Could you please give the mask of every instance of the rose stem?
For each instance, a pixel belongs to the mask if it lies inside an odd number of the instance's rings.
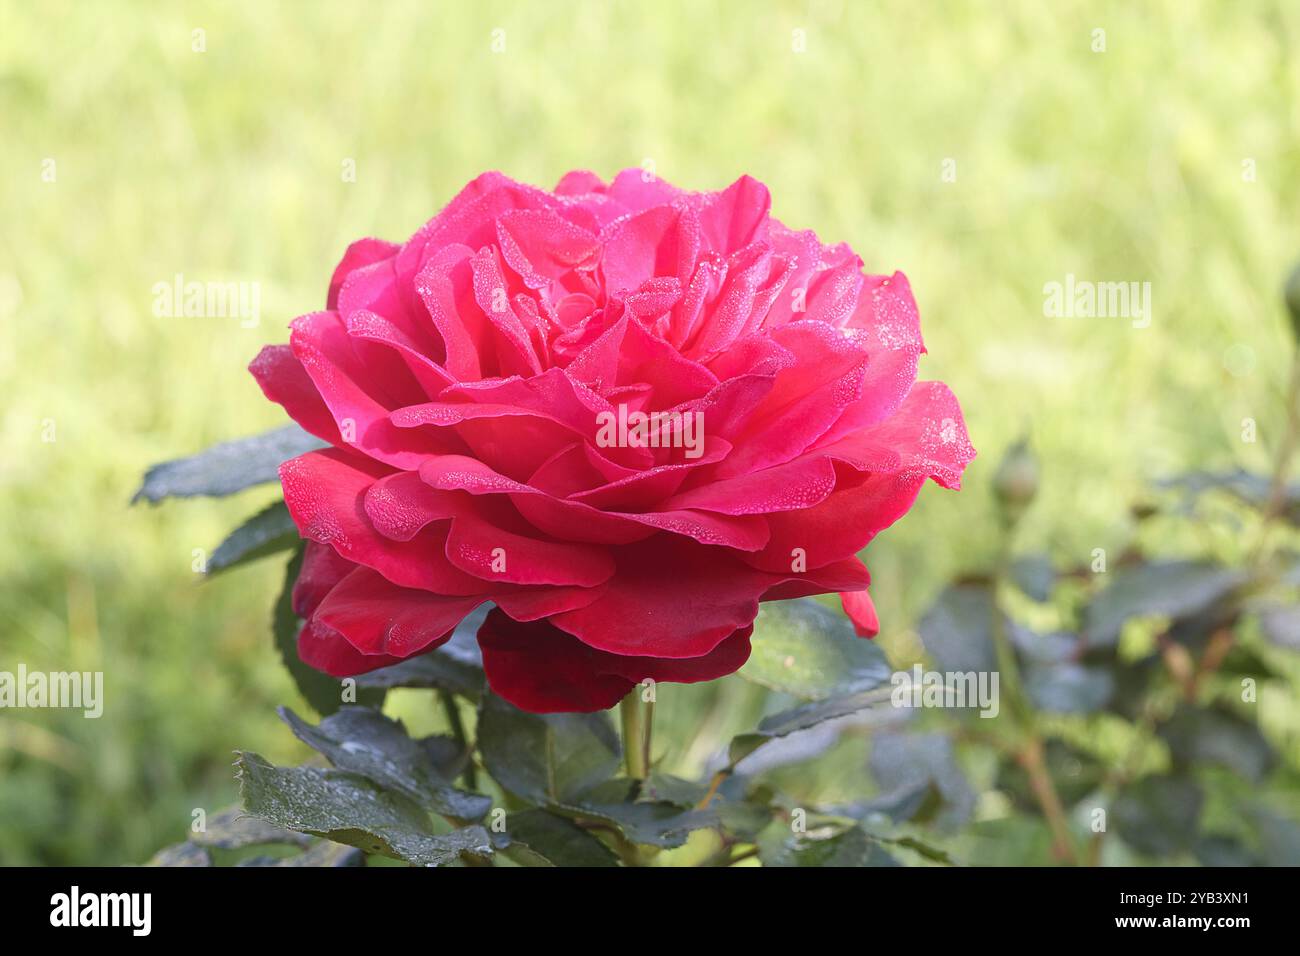
[[[648,774],[650,735],[650,713],[642,707],[641,697],[641,688],[638,684],[621,700],[620,707],[623,745],[627,775],[634,780],[644,780]]]
[[[466,752],[466,764],[463,772],[466,786],[472,789],[477,786],[476,771],[472,754],[470,750],[464,726],[455,696],[449,691],[443,690],[439,692],[452,734],[459,747]]]

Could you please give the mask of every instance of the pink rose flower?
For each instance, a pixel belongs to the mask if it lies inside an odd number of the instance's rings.
[[[306,663],[337,676],[358,674],[434,648],[480,603],[495,605],[477,634],[493,691],[527,711],[589,711],[610,707],[642,679],[692,682],[722,677],[744,664],[759,601],[846,591],[845,607],[863,635],[878,629],[858,551],[909,509],[927,478],[954,489],[973,454],[957,401],[943,383],[915,381],[922,344],[915,303],[904,275],[868,275],[847,245],[823,245],[811,231],[792,231],[770,216],[768,189],[746,176],[721,192],[689,193],[630,169],[607,185],[589,172],[570,172],[551,193],[486,172],[402,246],[365,238],[349,247],[331,281],[325,310],[295,319],[288,346],[267,346],[250,366],[266,395],[331,447],[286,462],[280,470],[285,500],[308,549],[293,599],[305,622],[298,647]]]

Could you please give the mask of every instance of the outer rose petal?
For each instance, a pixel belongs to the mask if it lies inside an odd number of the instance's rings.
[[[485,600],[484,596],[452,597],[432,594],[428,592],[397,587],[369,568],[357,568],[331,590],[312,617],[314,626],[328,628],[343,636],[349,644],[364,655],[386,655],[396,658],[404,658],[442,644],[466,615]]]
[[[380,654],[365,654],[355,648],[338,632],[312,621],[308,621],[303,625],[297,640],[298,653],[303,662],[316,669],[339,678],[357,675],[399,662],[401,658]]]
[[[590,712],[611,708],[642,680],[689,683],[714,679],[737,671],[749,657],[752,626],[737,630],[703,657],[681,660],[620,656],[596,650],[543,620],[527,624],[514,621],[496,607],[488,615],[478,633],[486,676],[493,692],[522,709],[534,712]]]
[[[878,616],[873,602],[866,589],[854,592],[842,592],[840,596],[843,609],[854,624],[855,631],[859,637],[872,638],[879,633],[880,627]]]
[[[299,618],[308,619],[334,586],[358,565],[340,556],[333,548],[308,540],[305,546],[303,563],[292,591],[291,601],[294,612]]]
[[[373,484],[389,470],[357,454],[334,448],[290,459],[281,465],[280,474],[287,507],[302,537],[331,546],[345,559],[377,570],[396,585],[444,594],[484,594],[491,585],[456,568],[445,555],[446,527],[432,528],[409,540],[392,540],[377,531],[365,510],[365,496]]]
[[[864,588],[870,581],[861,563],[856,558],[800,573],[773,574],[750,568],[725,549],[706,547],[665,534],[645,542],[614,549],[619,571],[601,587],[599,596],[586,607],[552,616],[552,623],[594,648],[623,656],[651,656],[663,659],[695,658],[705,656],[734,631],[751,625],[757,614],[759,600]]]
[[[311,379],[288,345],[268,345],[263,348],[250,364],[249,368],[266,397],[284,407],[289,416],[307,431],[332,444],[341,444],[342,440],[335,421]]]
[[[350,243],[332,276],[327,297],[326,309],[331,310],[336,309],[340,290],[351,273],[355,270],[393,256],[399,251],[400,247],[395,244],[377,238],[364,238]]]

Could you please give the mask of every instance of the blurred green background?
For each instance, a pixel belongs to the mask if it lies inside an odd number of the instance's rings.
[[[230,751],[241,746],[277,758],[303,755],[272,710],[295,695],[272,653],[267,621],[282,562],[266,561],[205,584],[192,570],[194,548],[211,549],[233,523],[276,495],[270,487],[226,501],[127,507],[145,466],[282,422],[243,368],[264,342],[284,341],[289,319],[322,305],[330,272],[348,241],[365,234],[403,240],[471,178],[488,167],[548,187],[572,167],[602,174],[645,164],[682,187],[718,189],[747,171],[771,187],[777,217],[855,247],[871,271],[905,270],[919,300],[928,347],[921,377],[945,379],[962,400],[979,457],[959,495],[928,487],[913,514],[869,550],[886,651],[902,667],[920,655],[912,623],[949,574],[988,561],[994,523],[986,486],[1003,447],[1027,429],[1044,462],[1044,489],[1020,540],[1069,562],[1128,541],[1127,505],[1149,478],[1190,466],[1265,463],[1278,428],[1289,345],[1277,288],[1300,249],[1300,59],[1300,5],[1213,3],[620,2],[556,3],[2,3],[0,7],[0,395],[0,669],[105,670],[107,707],[99,721],[53,710],[0,713],[0,864],[137,862],[186,833],[192,809],[234,802]],[[1153,321],[1044,317],[1043,286],[1066,278],[1151,282]],[[191,280],[260,282],[262,320],[154,317],[152,287],[179,274]],[[1244,417],[1258,420],[1259,444],[1241,442]]]

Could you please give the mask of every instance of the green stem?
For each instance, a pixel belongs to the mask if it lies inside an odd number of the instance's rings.
[[[626,771],[629,778],[640,781],[648,776],[652,710],[643,706],[641,699],[641,687],[637,684],[620,703],[620,711]]]
[[[445,690],[440,690],[439,695],[443,705],[450,729],[458,745],[466,754],[466,762],[463,774],[466,786],[474,790],[477,785],[476,769],[468,743],[466,733],[455,696],[452,692]]]
[[[1017,743],[1016,759],[1025,771],[1033,794],[1051,831],[1054,851],[1058,858],[1075,865],[1080,862],[1080,854],[1070,831],[1068,818],[1046,764],[1044,739],[1039,730],[1036,710],[1025,693],[1018,665],[998,600],[1001,586],[1007,576],[1011,558],[1015,518],[1003,521],[992,585],[992,632],[997,664],[1008,701],[1010,714],[1021,738]]]

